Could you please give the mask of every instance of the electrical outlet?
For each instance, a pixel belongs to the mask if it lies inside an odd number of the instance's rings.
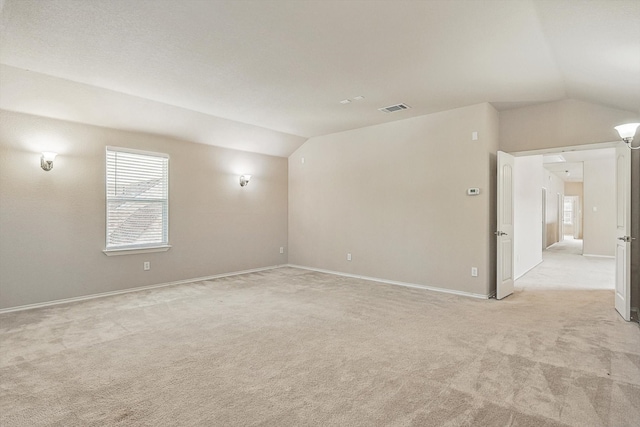
[[[471,276],[473,277],[477,277],[478,275],[478,269],[476,267],[472,267],[471,270]]]
[[[284,252],[284,247],[280,247],[280,254],[283,254]]]
[[[147,261],[143,263],[143,270],[147,271],[150,270],[150,262]]]
[[[347,253],[347,261],[351,261],[352,260],[352,256],[351,253]]]

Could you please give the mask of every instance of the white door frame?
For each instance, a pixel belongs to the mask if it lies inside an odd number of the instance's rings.
[[[548,154],[561,153],[565,151],[580,151],[607,148],[617,148],[625,145],[619,141],[589,144],[573,146],[558,147],[554,148],[523,151],[510,153],[515,156],[541,155]],[[625,302],[626,308],[624,308],[630,312],[630,297]],[[630,173],[629,175],[628,186],[630,195],[631,185]],[[624,267],[630,269],[630,262]],[[626,252],[630,254],[630,250]],[[543,233],[546,226],[543,228]]]

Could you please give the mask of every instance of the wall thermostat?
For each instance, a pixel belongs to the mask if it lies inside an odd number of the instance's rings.
[[[481,194],[480,193],[480,189],[478,188],[468,188],[467,191],[467,195],[473,196]]]

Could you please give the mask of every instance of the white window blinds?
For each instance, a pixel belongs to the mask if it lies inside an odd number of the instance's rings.
[[[141,152],[111,147],[106,148],[106,193],[107,214],[106,216],[106,250],[131,249],[138,249],[168,245],[168,166],[169,158],[166,154]]]

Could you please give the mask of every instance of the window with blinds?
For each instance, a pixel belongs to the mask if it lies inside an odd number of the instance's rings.
[[[168,245],[168,170],[169,156],[164,154],[144,152],[111,147],[107,147],[106,154],[106,250],[122,250],[160,247]]]

